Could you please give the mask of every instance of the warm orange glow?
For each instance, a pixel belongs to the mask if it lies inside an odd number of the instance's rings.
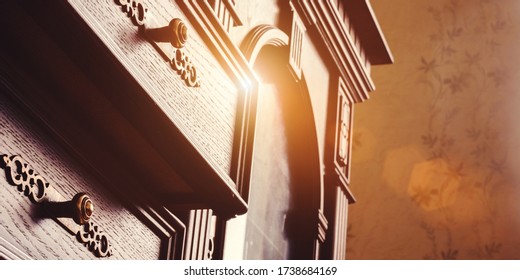
[[[356,107],[353,145],[352,188],[358,200],[350,209],[349,220],[354,238],[349,238],[348,258],[420,259],[424,258],[445,259],[520,259],[518,236],[520,232],[520,175],[520,128],[519,124],[520,100],[520,58],[518,54],[520,19],[512,15],[519,9],[518,1],[406,1],[398,0],[391,3],[384,1],[371,1],[395,58],[395,65],[373,67],[373,77],[378,89],[369,101]]]
[[[461,176],[450,169],[446,161],[439,159],[422,162],[414,165],[408,186],[408,192],[412,199],[422,207],[425,210],[429,211],[447,207],[455,203],[461,182]]]

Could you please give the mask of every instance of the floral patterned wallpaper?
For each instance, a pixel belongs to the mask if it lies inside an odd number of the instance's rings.
[[[437,1],[373,0],[371,2],[395,59],[394,65],[373,67],[373,76],[377,89],[368,101],[356,107],[354,127],[351,187],[358,201],[349,208],[349,228],[347,258],[352,259],[520,259],[520,0],[441,0]]]

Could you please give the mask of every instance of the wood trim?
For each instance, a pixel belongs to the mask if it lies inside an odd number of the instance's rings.
[[[212,227],[214,218],[212,209],[198,209],[189,211],[189,222],[187,226],[187,241],[185,244],[184,260],[206,260],[213,259],[214,248],[215,248],[214,232],[212,232]]]
[[[302,50],[305,39],[306,34],[306,30],[305,26],[302,21],[299,14],[294,9],[290,1],[291,10],[293,11],[292,14],[291,34],[290,39],[289,64],[297,80],[301,80],[302,72],[301,60],[302,58]]]
[[[245,57],[250,65],[254,65],[257,59],[258,55],[264,46],[269,45],[277,47],[285,47],[289,45],[289,39],[288,35],[276,27],[271,25],[259,25],[252,29],[245,37],[241,46],[241,49]]]
[[[231,176],[234,180],[239,194],[246,206],[249,192],[249,182],[251,170],[252,154],[252,149],[254,138],[254,128],[256,112],[256,102],[252,96],[256,89],[255,81],[256,77],[248,62],[242,53],[230,38],[227,32],[219,22],[218,19],[212,11],[212,8],[207,1],[193,0],[176,0],[179,6],[190,20],[207,45],[210,46],[214,56],[220,61],[222,66],[227,70],[228,74],[242,90],[240,104],[237,109],[237,124],[236,124],[233,156],[232,171]],[[232,217],[237,214],[245,213],[247,209],[243,208],[240,212],[224,214],[220,213]]]
[[[345,11],[352,24],[353,28],[358,36],[362,46],[366,53],[369,61],[372,65],[389,64],[393,63],[394,59],[378,22],[371,6],[368,0],[352,0],[350,1],[345,1],[344,4]]]
[[[226,7],[234,21],[235,25],[243,25],[243,24],[239,16],[239,15],[234,6],[234,2],[233,4],[232,1],[228,0],[222,0],[222,1]]]
[[[342,177],[342,181],[345,183],[347,187],[350,182],[350,177],[352,154],[352,144],[354,117],[354,105],[344,81],[339,77],[336,93],[337,97],[336,112],[335,129],[334,162],[335,169],[339,177]],[[342,107],[344,102],[349,103],[349,112],[348,135],[346,141],[346,147],[344,147],[347,157],[343,162],[339,159],[340,155],[341,135],[341,127],[343,123],[341,122]]]
[[[301,93],[297,99],[292,100],[292,107],[285,107],[285,109],[298,108],[305,111],[299,121],[313,127],[297,133],[301,136],[306,138],[305,144],[297,141],[291,142],[292,156],[299,152],[306,156],[298,158],[306,163],[302,175],[306,179],[295,180],[296,188],[293,208],[288,211],[286,221],[286,232],[294,242],[290,254],[290,258],[296,258],[317,259],[319,255],[320,245],[324,240],[327,233],[328,221],[323,214],[324,202],[323,194],[322,167],[318,146],[318,141],[316,133],[314,114],[304,75],[299,79],[294,75],[289,64],[289,39],[288,35],[276,27],[269,25],[259,25],[252,29],[246,36],[241,46],[243,52],[251,66],[255,64],[261,51],[267,46],[276,48],[275,54],[283,53],[287,61],[275,60],[277,69],[281,69],[278,82],[283,85],[285,90],[289,92],[297,91]],[[305,150],[302,147],[310,144],[313,148]]]
[[[10,243],[6,240],[0,236],[0,260],[32,260],[29,256],[19,249],[14,245]]]
[[[348,208],[349,200],[347,196],[342,187],[338,186],[336,189],[335,222],[334,222],[332,246],[333,250],[332,254],[332,258],[336,260],[341,259],[345,259],[346,255],[348,219]]]
[[[141,213],[141,219],[146,219],[149,223],[149,228],[154,227],[153,229],[160,238],[162,243],[159,258],[164,260],[181,259],[184,251],[185,229],[185,225],[174,215],[170,211],[163,207],[157,206],[153,207],[149,206],[142,207],[132,206]]]
[[[362,49],[357,46],[355,40],[347,31],[337,9],[330,0],[326,1],[308,0],[292,0],[294,7],[300,14],[308,30],[316,35],[309,37],[317,44],[324,44],[323,56],[330,57],[336,66],[336,70],[346,83],[354,102],[362,102],[370,98],[368,93],[375,90],[375,86],[370,77],[370,72],[361,54]]]

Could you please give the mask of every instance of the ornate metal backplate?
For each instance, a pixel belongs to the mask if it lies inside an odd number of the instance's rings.
[[[116,3],[121,6],[124,12],[130,17],[132,21],[136,26],[140,26],[144,24],[146,19],[146,16],[148,12],[148,10],[140,0],[116,0]]]
[[[185,82],[188,87],[200,87],[201,83],[197,73],[197,69],[192,63],[189,57],[181,50],[184,46],[188,37],[187,32],[187,28],[183,21],[177,18],[172,20],[168,26],[161,26],[153,20],[153,16],[149,16],[148,10],[140,0],[117,0],[116,3],[121,6],[123,11],[129,16],[134,24],[140,28],[142,32],[161,54],[164,57],[168,57],[171,67]],[[173,52],[167,47],[161,45],[165,42],[170,42],[174,49]],[[182,38],[181,43],[176,38]]]
[[[29,167],[28,163],[18,155],[9,156],[4,154],[0,156],[0,168],[4,169],[8,183],[16,187],[18,191],[22,193],[34,203],[39,204],[47,202],[61,202],[66,200],[40,175],[36,171]],[[78,225],[70,218],[56,217],[55,220],[71,234],[76,236],[78,241],[85,245],[92,253],[98,257],[107,257],[112,255],[112,249],[108,237],[95,223],[91,221],[82,225]]]

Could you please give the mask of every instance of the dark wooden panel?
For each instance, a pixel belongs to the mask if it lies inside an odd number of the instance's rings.
[[[88,192],[95,203],[95,211],[93,219],[100,228],[108,235],[113,251],[112,259],[156,259],[160,257],[161,245],[161,237],[141,221],[132,213],[102,184],[85,170],[82,166],[59,147],[46,131],[28,119],[25,112],[12,100],[4,90],[0,95],[0,154],[20,155],[63,196],[71,198],[75,194],[79,192]],[[0,236],[32,258],[39,259],[92,259],[96,257],[79,242],[52,219],[42,218],[36,204],[33,203],[6,180],[5,172],[1,169],[0,176]]]
[[[189,57],[199,76],[201,83],[201,87],[188,87],[171,66],[152,45],[138,32],[138,28],[115,1],[81,0],[83,1],[70,1],[71,5],[118,60],[146,91],[160,109],[164,111],[175,125],[191,140],[193,144],[218,171],[229,176],[230,172],[234,130],[239,90],[220,65],[186,17],[173,1],[164,0],[143,2],[148,10],[146,22],[153,21],[162,26],[166,26],[174,18],[181,18],[188,27],[188,41],[182,50]],[[165,55],[171,55],[174,50],[171,46],[170,52]]]
[[[39,5],[23,0],[22,9],[11,3],[20,14],[6,14],[0,19],[16,26],[21,31],[5,33],[11,43],[16,42],[14,46],[8,44],[5,48],[13,58],[9,60],[35,78],[49,92],[43,96],[43,102],[48,106],[39,106],[41,96],[30,91],[19,98],[45,121],[88,162],[100,169],[112,169],[108,173],[121,172],[111,177],[124,177],[125,172],[136,179],[130,185],[138,191],[147,191],[172,208],[209,207],[230,215],[246,212],[246,205],[239,193],[233,180],[215,161],[208,160],[207,154],[201,153],[196,141],[180,126],[174,125],[173,117],[164,110],[154,96],[156,88],[149,92],[139,75],[154,76],[160,63],[162,71],[169,67],[168,61],[156,60],[157,65],[136,76],[128,72],[133,66],[126,65],[104,43],[68,4],[62,1]],[[151,44],[135,33],[138,44],[137,49],[143,48],[155,56],[159,55]],[[125,26],[138,32],[117,4],[110,2],[122,16],[117,18],[125,22]],[[171,94],[177,94],[175,87],[170,88],[157,80],[152,87],[159,87],[163,90],[172,90]],[[39,41],[47,55],[40,56],[40,48],[34,48],[34,41]],[[207,121],[194,120],[190,125],[199,126]],[[205,96],[213,100],[215,95],[212,91]],[[164,97],[169,102],[174,102],[175,96]],[[210,143],[205,147],[211,150],[216,147]],[[201,97],[197,95],[192,102],[198,102]],[[42,16],[55,13],[56,17]],[[212,130],[206,130],[209,139]],[[213,85],[212,90],[221,88]]]

